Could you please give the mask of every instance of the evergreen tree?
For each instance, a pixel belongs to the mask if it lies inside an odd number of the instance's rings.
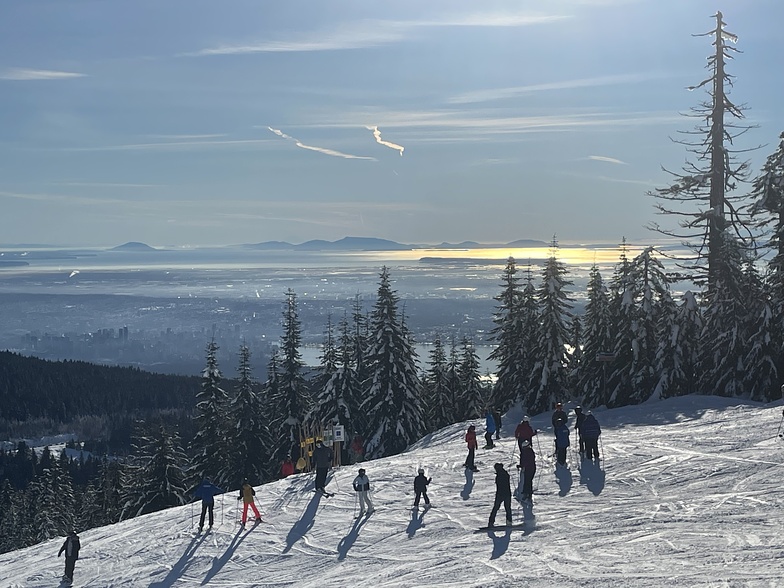
[[[372,432],[367,443],[367,456],[380,457],[399,453],[420,437],[424,430],[423,416],[421,411],[420,384],[415,360],[416,356],[404,323],[398,316],[398,297],[392,289],[387,268],[383,266],[380,276],[378,294],[371,317],[371,336],[368,356],[369,374],[366,397],[362,407],[368,416]]]
[[[69,530],[73,529],[76,518],[74,492],[70,477],[60,461],[52,458],[48,447],[45,447],[41,462],[46,465],[34,479],[28,488],[27,492],[33,512],[32,525],[35,530],[34,537],[35,543],[66,535]]]
[[[593,406],[598,406],[606,402],[605,393],[606,357],[613,352],[612,320],[611,322],[609,295],[598,267],[594,264],[590,271],[587,292],[588,297],[583,318],[583,329],[584,337],[583,360],[577,387],[578,394],[582,395],[584,403]]]
[[[194,418],[197,430],[191,445],[194,456],[191,467],[191,476],[199,480],[209,476],[220,487],[232,481],[224,478],[225,470],[225,457],[228,449],[225,441],[227,437],[227,414],[228,396],[221,386],[222,376],[218,366],[217,355],[218,346],[213,339],[207,346],[206,366],[203,371],[201,388],[196,397],[196,414]]]
[[[227,431],[225,467],[220,473],[219,479],[232,481],[225,489],[238,488],[244,478],[256,485],[270,479],[273,473],[270,468],[271,449],[273,445],[268,427],[263,414],[261,403],[252,373],[251,353],[247,345],[243,343],[240,348],[237,389],[228,409],[228,421],[231,425]]]
[[[474,344],[468,337],[464,336],[461,341],[461,355],[458,373],[461,384],[461,395],[457,406],[460,412],[456,415],[456,420],[460,421],[478,418],[482,415],[483,408],[486,404],[486,390],[482,384],[479,368],[479,359]]]
[[[149,437],[141,437],[137,446],[138,454],[136,467],[128,470],[129,475],[124,482],[123,505],[121,519],[126,519],[187,503],[187,483],[184,469],[187,459],[176,434],[170,434],[161,425],[156,435]]]
[[[532,385],[522,403],[533,413],[539,413],[549,409],[559,400],[566,400],[572,396],[567,369],[566,347],[569,341],[568,322],[572,316],[570,311],[572,305],[566,288],[573,283],[567,278],[568,271],[565,265],[557,259],[558,245],[554,237],[551,247],[550,255],[542,271],[542,281],[537,293],[539,308],[539,328],[537,334],[539,345],[536,352],[531,380]]]
[[[433,347],[429,352],[429,366],[423,381],[423,404],[426,408],[426,430],[430,432],[440,429],[452,423],[454,409],[452,391],[449,386],[448,370],[449,366],[443,344],[440,335],[436,334],[433,343]]]
[[[301,344],[301,326],[298,311],[296,295],[290,288],[286,295],[286,299],[283,315],[283,334],[281,339],[280,360],[278,383],[282,403],[281,407],[281,414],[285,416],[278,434],[282,443],[291,445],[299,443],[299,427],[304,421],[310,406],[305,380],[302,372],[303,364],[299,348]],[[281,459],[286,456],[282,451],[275,457]]]
[[[497,377],[493,393],[493,406],[502,412],[508,409],[520,395],[524,388],[527,374],[523,371],[526,361],[522,353],[524,349],[523,345],[522,294],[514,258],[509,257],[502,276],[502,292],[494,298],[498,303],[492,319],[496,326],[490,331],[490,340],[496,342],[496,346],[489,358],[498,362]]]
[[[683,302],[677,307],[668,293],[661,301],[657,330],[659,339],[656,358],[656,371],[658,379],[653,392],[653,398],[661,399],[693,393],[697,389],[696,368],[699,356],[699,339],[702,329],[702,316],[694,294],[688,290],[683,296]]]

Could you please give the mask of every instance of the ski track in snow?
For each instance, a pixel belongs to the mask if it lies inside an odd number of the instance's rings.
[[[533,425],[541,429],[535,444],[538,465],[532,509],[512,500],[515,523],[526,522],[523,528],[475,533],[487,521],[494,493],[493,462],[505,462],[514,486],[518,483],[516,443],[510,437],[522,413],[515,409],[504,417],[503,436],[495,449],[477,450],[478,473],[464,471],[466,422],[429,435],[403,454],[362,464],[369,474],[376,513],[355,520],[358,506],[350,486],[357,466],[332,470],[327,488],[337,493],[331,499],[312,493],[313,474],[299,475],[256,488],[264,524],[239,528],[240,506],[233,491],[216,499],[216,527],[208,533],[195,535],[199,504],[176,508],[82,533],[82,558],[77,562],[75,587],[249,587],[290,586],[309,588],[354,584],[374,587],[508,587],[534,585],[538,588],[655,587],[767,588],[784,587],[784,442],[775,435],[782,415],[781,404],[763,405],[711,397],[687,397],[634,407],[594,411],[603,426],[601,467],[578,460],[574,435],[568,457],[569,470],[555,469],[548,413],[532,418]],[[58,587],[64,561],[56,556],[63,538],[0,556],[0,586],[14,588]],[[435,508],[413,510],[413,477],[420,466],[434,479],[427,490]]]

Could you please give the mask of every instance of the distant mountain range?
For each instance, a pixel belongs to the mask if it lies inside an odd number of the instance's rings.
[[[346,237],[336,241],[312,240],[299,244],[294,244],[278,241],[271,241],[254,244],[243,244],[243,248],[258,250],[326,251],[388,251],[422,249],[454,249],[461,250],[465,249],[547,247],[548,243],[543,241],[523,239],[501,244],[484,244],[472,241],[466,241],[454,244],[445,242],[437,245],[429,244],[404,244],[389,240],[369,237]]]

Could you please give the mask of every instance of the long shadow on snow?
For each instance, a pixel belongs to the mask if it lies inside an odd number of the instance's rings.
[[[198,547],[206,538],[206,534],[202,534],[193,538],[186,548],[184,552],[177,562],[172,567],[168,574],[161,580],[150,584],[150,588],[170,588],[180,578],[187,568],[190,560]]]
[[[213,577],[218,573],[231,558],[234,554],[239,546],[252,531],[253,533],[253,527],[246,529],[240,527],[237,531],[221,557],[214,560],[212,566],[204,578],[201,583],[202,586],[208,584]]]
[[[572,486],[573,482],[572,472],[566,467],[556,466],[555,475],[560,489],[559,492],[559,496],[566,496],[569,492]]]
[[[471,492],[474,486],[474,480],[473,476],[474,472],[466,467],[465,472],[466,482],[460,494],[463,500],[469,500]]]
[[[418,509],[412,509],[411,521],[410,522],[407,529],[407,534],[409,538],[413,538],[417,530],[425,526],[424,521],[424,517],[427,511],[428,510],[423,510],[420,515]]]
[[[355,520],[354,524],[350,530],[340,541],[337,547],[339,561],[343,561],[347,556],[348,551],[352,548],[359,534],[361,527],[367,522],[368,518],[366,516]]]
[[[503,555],[508,549],[512,530],[506,529],[501,537],[495,534],[499,531],[488,530],[487,535],[493,542],[493,550],[490,559],[497,559]]]
[[[598,496],[603,490],[605,483],[605,472],[596,464],[590,460],[583,460],[579,468],[580,478],[579,483],[586,486],[595,496]]]
[[[297,541],[303,538],[308,531],[312,528],[317,510],[320,503],[321,493],[315,493],[300,518],[294,525],[289,532],[286,539],[286,546],[282,553],[287,553]]]

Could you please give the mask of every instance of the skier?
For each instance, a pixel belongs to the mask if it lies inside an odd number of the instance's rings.
[[[489,407],[486,411],[485,417],[486,431],[485,436],[486,444],[485,449],[494,448],[493,436],[496,431],[496,426],[492,411]]]
[[[295,469],[294,464],[292,460],[291,455],[287,455],[285,459],[281,465],[281,478],[285,478],[290,475],[294,474]]]
[[[518,446],[522,454],[523,441],[527,441],[531,444],[533,436],[539,432],[531,427],[529,418],[528,416],[524,416],[521,422],[516,428],[514,433],[518,443]]]
[[[428,508],[430,504],[429,498],[427,494],[427,487],[431,482],[433,478],[426,478],[424,469],[420,468],[417,475],[414,480],[414,487],[415,493],[414,508],[418,508],[420,499],[420,497],[424,498],[425,508]]]
[[[586,415],[582,411],[582,407],[579,405],[574,408],[576,419],[576,423],[574,429],[578,433],[579,452],[582,458],[585,453],[585,443],[581,427]]]
[[[475,472],[478,471],[474,463],[474,459],[475,451],[478,446],[474,425],[470,425],[465,436],[465,441],[467,442],[468,452],[464,467]]]
[[[556,408],[552,416],[552,423],[554,430],[560,424],[566,425],[568,421],[568,417],[566,413],[563,409],[563,405],[560,401],[556,403]]]
[[[598,441],[601,434],[601,427],[591,411],[588,411],[583,422],[581,427],[582,437],[585,443],[585,457],[590,460],[593,459],[599,460]]]
[[[504,468],[502,463],[495,463],[496,479],[495,478],[496,490],[494,505],[489,517],[488,528],[494,527],[496,514],[503,502],[506,514],[506,525],[512,525],[511,502],[511,496],[510,477],[508,473]]]
[[[80,541],[78,536],[75,531],[69,530],[66,538],[58,553],[58,558],[65,552],[65,569],[63,577],[63,581],[70,583],[73,583],[73,577],[76,560],[79,558]]]
[[[225,491],[211,483],[209,478],[206,476],[199,486],[193,492],[194,497],[201,499],[202,507],[198,530],[201,533],[205,520],[206,513],[209,512],[209,528],[212,528],[214,521],[214,495],[221,494]]]
[[[332,450],[324,445],[320,438],[316,443],[316,447],[313,453],[313,459],[315,463],[316,470],[315,489],[317,492],[326,493],[325,486],[327,473],[332,464],[333,458],[333,454]]]
[[[523,484],[521,498],[524,502],[532,500],[533,486],[533,482],[536,470],[536,456],[529,440],[522,439],[521,445],[520,467],[522,471],[523,479]]]
[[[565,423],[563,423],[556,426],[555,431],[555,438],[556,456],[558,465],[565,466],[566,464],[566,459],[567,449],[570,445],[570,432]]]
[[[360,506],[360,510],[359,517],[363,516],[365,512],[365,507],[367,504],[368,514],[373,513],[375,509],[370,499],[370,487],[369,480],[365,473],[365,469],[359,468],[357,477],[353,481],[352,485],[354,490],[357,494]]]
[[[500,432],[502,424],[501,413],[499,409],[494,409],[492,415],[493,413],[493,418],[495,426],[495,438],[496,440],[500,439]]]
[[[243,527],[245,526],[247,518],[247,512],[249,507],[254,511],[256,523],[261,522],[261,516],[255,504],[255,491],[247,479],[245,479],[239,492],[238,500],[243,500],[243,512],[241,522]]]

